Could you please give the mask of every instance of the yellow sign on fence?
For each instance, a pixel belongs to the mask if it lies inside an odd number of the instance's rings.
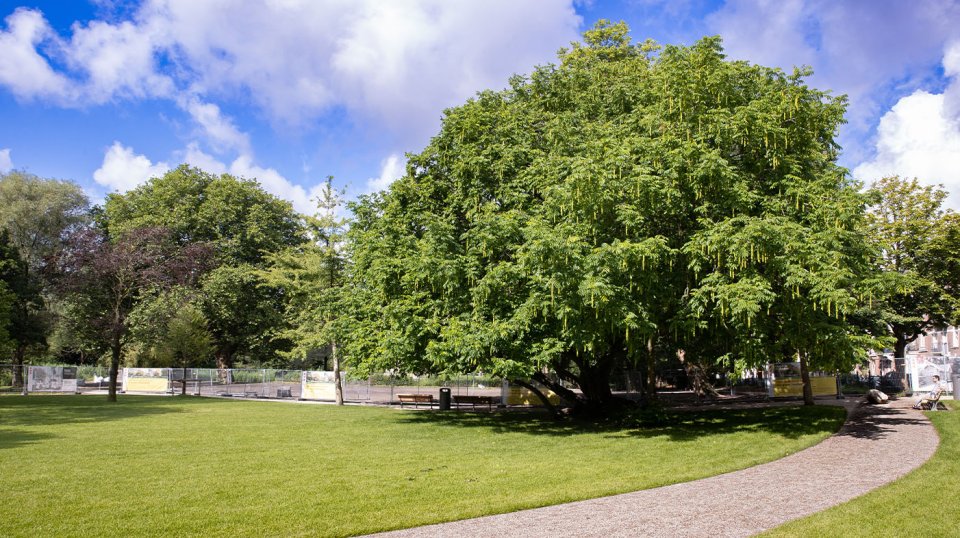
[[[541,399],[534,393],[528,389],[522,387],[510,386],[507,398],[507,405],[532,405],[537,406],[542,405]],[[560,397],[552,391],[542,387],[541,390],[552,404],[556,405],[560,403]]]
[[[333,376],[333,372],[325,371],[304,371],[301,375],[301,399],[314,400],[334,400],[336,397],[336,387]]]
[[[133,392],[163,392],[167,391],[169,387],[167,376],[145,376],[131,375],[128,371],[124,386],[126,391]]]
[[[785,377],[774,379],[774,397],[799,397],[803,396],[803,388],[802,379],[795,377]],[[820,377],[811,377],[810,380],[812,390],[814,396],[828,396],[837,394],[835,376],[824,376]]]

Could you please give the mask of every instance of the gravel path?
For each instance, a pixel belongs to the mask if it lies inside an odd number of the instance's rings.
[[[849,419],[840,431],[817,445],[773,462],[710,478],[614,496],[379,534],[384,537],[446,537],[459,536],[548,537],[570,535],[605,537],[609,536],[730,537],[749,536],[846,501],[892,481],[924,463],[936,450],[939,440],[935,430],[922,413],[911,409],[912,399],[902,398],[884,406],[859,405],[859,399],[834,402],[848,408]]]

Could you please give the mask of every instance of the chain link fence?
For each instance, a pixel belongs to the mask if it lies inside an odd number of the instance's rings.
[[[118,391],[134,394],[183,394],[212,397],[330,401],[336,399],[332,372],[271,369],[122,368],[118,376]],[[342,376],[343,397],[346,402],[380,405],[399,405],[403,400],[434,405],[439,402],[441,389],[449,390],[453,406],[463,406],[492,408],[497,405],[540,405],[539,399],[526,388],[510,385],[497,378],[481,375],[445,377],[380,374],[361,379],[345,371]],[[107,392],[109,383],[109,369],[101,366],[72,366],[0,365],[0,392],[24,394],[36,392],[89,394]],[[540,387],[555,402],[560,401],[553,393]]]

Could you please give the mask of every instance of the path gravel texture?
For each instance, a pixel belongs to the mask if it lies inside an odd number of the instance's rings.
[[[933,455],[940,440],[935,430],[922,412],[911,409],[912,400],[904,398],[881,406],[864,405],[853,399],[830,402],[848,407],[848,420],[840,431],[819,444],[776,461],[739,471],[695,481],[619,495],[492,516],[408,529],[375,535],[385,537],[553,537],[558,536],[743,537],[752,535],[854,498],[894,480],[921,465]]]

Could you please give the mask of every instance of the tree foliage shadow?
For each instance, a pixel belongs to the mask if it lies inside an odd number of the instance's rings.
[[[48,395],[14,396],[0,396],[0,449],[12,447],[57,437],[56,433],[36,431],[36,428],[68,424],[86,424],[95,425],[106,422],[140,417],[183,412],[183,406],[192,403],[192,398],[187,399],[164,397],[120,397],[116,403],[108,402],[101,396]]]
[[[557,421],[545,414],[508,412],[486,413],[456,412],[417,412],[401,414],[397,420],[411,424],[428,424],[456,428],[484,428],[493,434],[518,434],[554,436],[566,436],[582,434],[601,434],[609,436],[650,438],[666,436],[672,441],[686,442],[712,435],[725,435],[748,432],[769,433],[788,439],[796,439],[807,435],[837,432],[844,423],[845,414],[842,408],[828,406],[796,407],[776,407],[716,410],[670,411],[659,413],[653,421],[649,416],[622,416],[608,421],[587,421],[570,418]]]
[[[839,434],[856,438],[875,440],[885,438],[891,431],[895,431],[897,427],[906,425],[910,426],[923,424],[925,420],[903,409],[899,409],[882,406],[864,405],[855,411]]]

